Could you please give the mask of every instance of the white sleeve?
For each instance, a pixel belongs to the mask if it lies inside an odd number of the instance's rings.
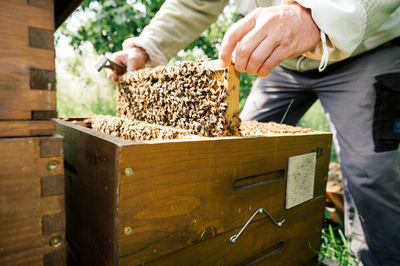
[[[296,0],[301,6],[311,9],[312,17],[322,32],[326,34],[335,47],[339,49],[348,55],[351,55],[361,43],[374,33],[388,20],[390,16],[400,5],[400,0],[311,0]]]

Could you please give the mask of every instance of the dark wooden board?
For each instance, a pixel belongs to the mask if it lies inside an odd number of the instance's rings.
[[[65,246],[65,236],[63,223],[64,209],[64,194],[60,192],[64,184],[59,182],[57,189],[59,193],[48,195],[42,193],[42,186],[46,187],[47,179],[53,176],[63,176],[63,158],[59,151],[62,147],[61,136],[52,137],[6,138],[0,139],[0,224],[0,265],[42,265],[46,253],[64,252]],[[43,142],[54,142],[59,143],[51,148],[47,145],[43,145]],[[45,150],[41,149],[45,146]]]
[[[55,6],[55,24],[56,28],[57,28],[62,25],[62,24],[79,6],[83,1],[84,0],[54,0]]]
[[[72,251],[76,254],[78,259],[82,265],[116,265],[117,261],[117,225],[118,215],[116,210],[117,206],[117,171],[115,167],[118,156],[116,146],[100,138],[96,138],[57,124],[57,132],[65,137],[64,143],[66,182],[66,207],[68,240]]]

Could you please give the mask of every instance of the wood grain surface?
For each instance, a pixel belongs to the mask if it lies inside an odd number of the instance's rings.
[[[156,256],[161,256],[200,242],[200,234],[209,226],[215,227],[218,235],[239,227],[244,224],[257,208],[263,207],[279,219],[284,218],[287,166],[289,157],[308,153],[317,148],[330,151],[330,134],[320,134],[322,135],[262,137],[199,141],[188,141],[139,145],[122,145],[119,159],[120,179],[119,222],[119,256],[131,256],[133,264],[146,261]],[[314,197],[325,195],[325,185],[329,159],[329,153],[317,158],[314,193]],[[278,177],[267,182],[261,182],[246,189],[234,191],[234,181],[248,177],[254,177],[275,171],[285,171],[285,178]],[[133,168],[133,175],[127,176],[121,171],[128,167]],[[133,227],[133,233],[129,235],[122,233],[127,226]]]
[[[56,134],[56,126],[54,121],[50,120],[33,121],[31,120],[11,120],[1,121],[0,119],[0,137],[12,137],[35,136],[50,136]]]
[[[310,260],[315,255],[309,247],[308,240],[314,249],[318,249],[322,224],[326,181],[331,143],[331,134],[278,135],[271,137],[231,137],[196,140],[180,140],[145,142],[141,143],[124,140],[65,121],[58,120],[58,132],[65,137],[65,148],[66,168],[70,178],[67,187],[68,224],[67,232],[73,241],[75,255],[81,263],[101,265],[131,265],[149,263],[170,265],[184,263],[206,265],[218,263],[230,265],[234,263],[275,262],[279,265],[292,265]],[[319,150],[316,162],[316,179],[314,185],[314,198],[289,210],[285,209],[286,178],[288,158]],[[263,215],[258,215],[234,245],[229,242],[229,238],[240,230],[256,209],[261,207],[266,209],[278,220],[287,219],[282,229],[277,227]]]
[[[51,156],[56,153],[47,146],[47,153],[41,150],[40,142],[44,139],[38,137],[32,138],[4,138],[0,139],[0,220],[0,265],[43,265],[45,254],[65,249],[65,234],[62,226],[64,213],[64,194],[50,195],[42,195],[41,180],[53,176],[63,176],[63,156]],[[53,223],[43,224],[43,217],[57,217],[57,226]],[[52,146],[56,150],[62,149],[62,143],[58,142],[58,146]],[[50,244],[51,239],[55,237],[59,240],[55,243]],[[66,262],[60,261],[63,266]],[[52,138],[60,139],[60,136]],[[53,166],[49,168],[49,163]]]
[[[227,121],[231,121],[237,124],[239,123],[238,117],[239,113],[239,108],[240,86],[240,73],[236,70],[234,65],[230,64],[227,69],[229,70],[225,73],[224,70],[225,68],[222,67],[222,62],[219,58],[215,60],[212,60],[203,62],[202,64],[211,70],[217,71],[216,72],[215,76],[218,80],[223,81],[224,85],[227,89],[228,96],[225,101],[228,105],[228,109],[226,111],[227,117]],[[224,79],[223,75],[228,75],[228,79]]]
[[[117,230],[116,228],[118,219],[117,206],[118,197],[117,194],[117,171],[116,167],[118,158],[117,148],[114,144],[104,140],[81,132],[70,127],[65,127],[60,124],[65,122],[58,120],[57,129],[58,134],[64,135],[64,148],[66,180],[66,205],[67,225],[66,230],[71,251],[75,254],[77,260],[83,265],[116,265],[117,261]],[[73,125],[75,128],[80,126]]]
[[[284,213],[286,221],[282,227],[276,227],[264,216],[249,225],[248,227],[238,239],[235,245],[229,242],[230,237],[238,232],[239,228],[219,235],[214,238],[189,247],[185,249],[158,258],[152,261],[145,263],[151,265],[180,265],[183,261],[185,265],[284,265],[301,265],[316,256],[313,249],[318,250],[320,243],[320,228],[322,224],[323,204],[324,198],[321,196],[303,205]],[[135,265],[128,256],[120,259],[120,265]]]
[[[0,120],[30,120],[32,117],[31,111],[56,111],[56,94],[53,88],[48,91],[48,87],[41,89],[31,90],[30,83],[30,77],[31,69],[39,69],[51,72],[55,70],[55,55],[53,45],[52,33],[54,30],[54,18],[53,1],[30,1],[28,5],[28,0],[18,0],[14,1],[0,1],[0,35],[2,39],[0,43],[0,56],[1,60],[0,69]],[[34,47],[30,46],[30,39],[32,44],[32,39],[36,39]],[[38,37],[46,35],[46,40]],[[43,6],[49,7],[51,8],[43,8]]]

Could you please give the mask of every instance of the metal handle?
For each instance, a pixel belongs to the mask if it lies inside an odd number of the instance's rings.
[[[95,65],[95,66],[98,72],[99,71],[103,68],[107,68],[111,69],[115,71],[119,74],[121,75],[125,73],[126,73],[127,70],[125,66],[120,65],[111,60],[103,55],[101,55],[99,59],[97,61]]]
[[[230,242],[234,244],[237,240],[244,230],[250,223],[258,213],[262,213],[266,214],[269,218],[276,226],[281,227],[282,225],[285,221],[285,219],[281,220],[283,221],[278,222],[274,219],[268,211],[263,208],[258,208],[254,213],[242,228],[239,232],[239,233],[234,235],[230,238]]]

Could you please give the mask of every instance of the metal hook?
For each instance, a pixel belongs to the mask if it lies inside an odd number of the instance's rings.
[[[254,213],[242,228],[239,232],[239,233],[234,235],[230,238],[230,242],[234,244],[237,240],[244,230],[250,223],[258,213],[262,213],[266,214],[269,218],[276,226],[281,227],[285,221],[285,219],[279,222],[276,221],[268,211],[263,208],[258,208]]]

